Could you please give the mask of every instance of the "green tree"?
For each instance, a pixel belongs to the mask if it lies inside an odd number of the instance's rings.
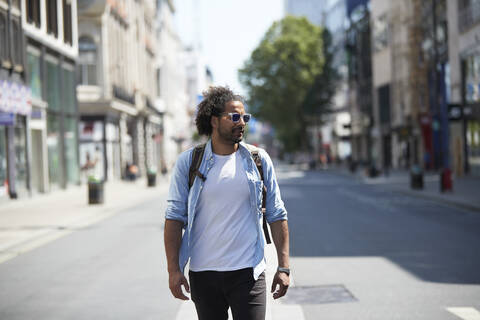
[[[312,24],[305,18],[288,16],[283,19],[273,23],[256,49],[252,52],[251,56],[239,71],[240,82],[246,87],[248,95],[248,102],[252,113],[261,120],[271,123],[275,128],[277,137],[282,141],[286,151],[306,150],[308,146],[307,140],[308,110],[312,99],[307,101],[307,96],[319,75],[323,73],[325,60],[323,38],[323,29]]]

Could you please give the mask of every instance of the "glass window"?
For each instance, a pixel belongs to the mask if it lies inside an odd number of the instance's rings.
[[[64,38],[64,42],[70,44],[71,46],[72,42],[72,11],[71,0],[63,0],[63,18]]]
[[[0,47],[0,61],[8,59],[7,40],[7,12],[0,8],[0,43],[2,44]]]
[[[62,167],[60,153],[60,129],[59,116],[52,114],[48,114],[47,119],[47,141],[48,155],[49,173],[50,185],[55,185],[59,186],[61,182],[62,171]]]
[[[67,179],[69,183],[74,184],[79,183],[79,167],[77,155],[77,122],[76,118],[72,117],[66,117],[64,121],[65,132],[64,137],[65,152],[67,175]]]
[[[63,81],[64,87],[63,91],[64,99],[64,110],[68,113],[75,113],[75,89],[74,76],[73,71],[63,68]]]
[[[57,111],[60,110],[59,83],[59,76],[58,65],[47,60],[47,88],[47,95],[48,109]]]
[[[14,130],[14,137],[15,159],[15,164],[16,170],[15,175],[16,185],[17,191],[22,189],[26,190],[27,186],[27,168],[26,145],[26,136],[25,121],[25,117],[17,115],[16,122]]]
[[[27,21],[30,23],[34,24],[38,27],[40,27],[40,0],[28,0],[26,1],[27,11]]]
[[[86,85],[97,85],[96,66],[97,47],[93,40],[89,37],[83,36],[79,40],[79,58],[78,62],[79,66],[79,84]]]
[[[47,8],[46,14],[47,22],[47,32],[54,35],[54,36],[58,36],[58,27],[57,6],[57,0],[46,0]]]
[[[33,97],[40,99],[42,99],[42,85],[40,71],[40,58],[30,52],[27,52],[28,73],[30,78],[29,83]]]

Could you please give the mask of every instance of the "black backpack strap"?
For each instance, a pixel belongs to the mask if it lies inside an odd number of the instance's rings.
[[[206,144],[202,144],[195,147],[192,153],[192,161],[190,166],[189,175],[189,189],[191,188],[194,182],[196,176],[200,177],[201,179],[205,181],[205,176],[199,172],[199,168],[201,164]]]
[[[265,183],[263,184],[262,197],[262,209],[263,219],[263,229],[265,237],[267,244],[271,244],[271,239],[265,214],[266,212],[266,196],[267,190],[266,188]],[[253,159],[255,163],[260,174],[261,180],[262,181],[264,182],[264,177],[262,163],[258,150],[252,150],[254,151],[250,151]]]

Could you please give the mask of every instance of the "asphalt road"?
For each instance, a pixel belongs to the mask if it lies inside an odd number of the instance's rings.
[[[289,223],[291,231],[291,244],[292,266],[297,287],[316,287],[323,294],[311,295],[311,299],[302,306],[307,319],[460,319],[446,308],[466,307],[480,310],[480,214],[409,196],[394,193],[381,185],[367,185],[345,176],[324,172],[307,172],[297,175],[279,172],[279,176],[291,177],[281,180],[282,195],[289,211]],[[327,293],[329,286],[336,286],[348,292],[351,299],[336,299]]]
[[[367,185],[342,175],[324,172],[279,171],[282,195],[288,210],[291,239],[292,268],[295,286],[284,303],[301,303],[306,319],[453,319],[461,319],[447,309],[454,307],[466,307],[480,310],[480,213],[467,211],[425,200],[393,193],[381,185]],[[79,230],[0,265],[0,319],[176,319],[181,303],[171,298],[168,288],[163,241],[163,224],[165,204],[165,194],[157,198],[134,208],[126,208],[114,216],[97,224]]]

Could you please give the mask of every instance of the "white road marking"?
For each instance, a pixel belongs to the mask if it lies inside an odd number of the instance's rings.
[[[271,244],[266,247],[265,253],[267,261],[266,279],[267,287],[267,295],[266,320],[293,320],[291,319],[299,320],[305,320],[305,318],[302,307],[300,305],[286,304],[282,304],[281,299],[275,301],[270,290],[274,275],[276,271],[277,263],[277,258],[275,248],[273,244]],[[198,319],[194,305],[192,301],[181,302],[181,305],[176,317],[176,320],[194,320]],[[233,318],[229,308],[229,319],[233,319]],[[290,287],[294,285],[293,278],[291,279]]]
[[[451,313],[455,315],[464,320],[480,320],[480,312],[474,308],[470,307],[450,307],[446,309]]]

